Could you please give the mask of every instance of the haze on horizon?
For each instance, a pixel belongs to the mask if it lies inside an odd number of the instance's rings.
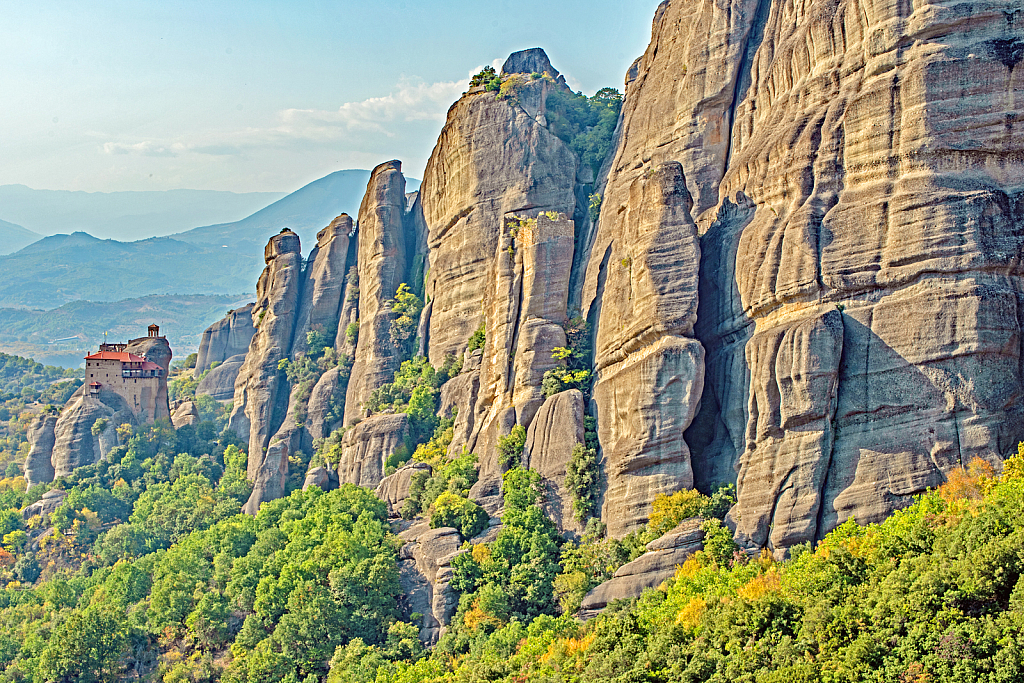
[[[605,85],[621,89],[625,71],[647,46],[656,0],[634,3],[593,0],[495,2],[390,0],[375,3],[298,1],[144,2],[109,1],[16,3],[0,0],[0,59],[12,67],[0,71],[0,88],[8,105],[0,109],[0,184],[22,184],[39,189],[102,191],[188,189],[287,192],[341,168],[368,168],[392,158],[402,159],[408,176],[420,177],[448,109],[468,85],[469,75],[487,63],[499,65],[511,51],[542,46],[573,88],[591,94]]]

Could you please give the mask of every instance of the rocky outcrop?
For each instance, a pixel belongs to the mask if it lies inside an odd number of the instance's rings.
[[[85,385],[75,393],[65,406],[54,426],[54,444],[50,460],[56,477],[66,476],[79,467],[96,463],[117,445],[116,428],[123,423],[135,424],[135,416],[131,408],[119,394],[109,390],[101,390],[96,396],[89,392],[89,386]]]
[[[1020,315],[1021,202],[1024,140],[1014,130],[1024,84],[1012,76],[1023,44],[1006,3],[868,6],[855,0],[818,3],[798,13],[779,2],[692,3],[672,0],[658,7],[650,47],[627,76],[627,92],[600,224],[587,275],[588,287],[597,293],[604,254],[614,266],[627,239],[619,228],[610,253],[601,234],[624,204],[614,199],[622,182],[677,163],[694,203],[692,212],[700,233],[700,300],[696,335],[706,350],[707,385],[701,396],[702,412],[686,435],[697,485],[737,480],[739,501],[734,516],[740,541],[781,551],[792,543],[819,538],[843,520],[877,521],[976,456],[995,462],[1021,438]],[[601,409],[598,424],[608,467],[614,468],[608,421]],[[658,325],[658,317],[643,315],[642,325]],[[600,410],[602,376],[594,393]]]
[[[208,395],[219,401],[225,401],[232,400],[234,395],[234,386],[241,368],[245,361],[245,353],[231,356],[211,369],[209,369],[199,382],[196,389],[197,395]]]
[[[185,401],[176,408],[172,414],[171,419],[172,425],[177,429],[186,426],[194,426],[198,424],[200,420],[200,416],[198,408],[193,401]]]
[[[271,456],[267,449],[270,439],[284,419],[289,395],[277,364],[290,352],[301,286],[301,257],[299,237],[293,232],[286,229],[270,240],[265,250],[266,267],[257,282],[257,301],[252,312],[256,331],[236,380],[233,407],[228,426],[248,442],[248,477],[255,482],[261,469],[276,473],[287,467],[287,453],[284,463],[271,463],[264,469],[265,459]]]
[[[28,430],[27,439],[31,447],[24,466],[24,473],[27,488],[31,488],[37,484],[51,482],[54,477],[54,468],[51,460],[56,438],[55,431],[58,415],[53,413],[45,412],[37,416]]]
[[[498,94],[474,87],[452,106],[424,173],[419,199],[428,233],[430,269],[425,291],[433,302],[429,322],[429,359],[437,367],[447,353],[460,354],[486,314],[486,301],[494,276],[496,253],[511,216],[536,217],[539,212],[552,211],[571,216],[575,210],[576,155],[544,125],[543,104],[549,89],[562,86],[543,79],[531,80],[527,71],[515,99],[497,99]],[[540,56],[522,60],[525,68],[533,68]]]
[[[432,467],[424,463],[412,462],[407,465],[399,468],[392,474],[383,478],[376,488],[375,495],[380,499],[385,502],[390,516],[396,516],[400,513],[402,505],[408,498],[413,475],[419,472],[425,472],[429,475]]]
[[[677,569],[692,555],[703,548],[704,533],[701,528],[702,519],[694,518],[684,521],[670,532],[648,544],[646,553],[616,570],[612,578],[591,590],[584,598],[579,616],[585,619],[593,617],[610,603],[615,600],[639,597],[644,590],[656,587],[674,576]]]
[[[22,511],[23,519],[27,520],[34,516],[41,515],[46,516],[50,515],[57,510],[67,497],[68,493],[60,489],[52,489],[44,494],[39,501],[26,506]]]
[[[393,315],[387,302],[393,298],[398,286],[406,280],[408,264],[408,235],[405,206],[405,181],[399,161],[391,161],[374,168],[359,213],[358,265],[360,326],[354,362],[347,390],[344,424],[351,424],[368,414],[362,405],[376,388],[392,379],[400,364],[401,357],[391,339],[390,330]]]
[[[338,468],[339,481],[374,488],[380,483],[384,476],[385,462],[398,448],[405,445],[408,438],[409,428],[408,414],[403,413],[394,414],[374,415],[358,423],[346,432],[342,442],[343,448],[342,458]]]
[[[401,548],[399,565],[400,581],[407,597],[409,613],[418,612],[424,616],[419,638],[431,646],[444,634],[458,606],[458,594],[450,585],[452,575],[451,560],[461,552],[462,539],[457,530],[452,528],[429,529],[423,522],[398,534],[407,543]]]
[[[692,200],[679,162],[654,165],[620,158],[630,150],[620,148],[609,179],[584,287],[585,312],[593,327],[595,382],[593,392],[606,484],[602,514],[611,535],[620,536],[645,522],[651,501],[658,495],[694,485],[690,454],[682,434],[690,425],[699,403],[704,380],[704,354],[702,345],[692,337],[697,310],[697,287],[700,253],[696,228],[690,216]],[[637,162],[646,170],[635,169]]]
[[[523,466],[536,471],[541,475],[545,494],[542,504],[546,513],[558,526],[560,533],[577,536],[583,531],[582,525],[573,517],[572,498],[565,486],[566,469],[576,445],[584,442],[584,422],[585,410],[583,394],[574,389],[558,393],[547,399],[530,424],[523,456]]]
[[[208,370],[215,369],[213,364],[224,364],[232,357],[243,355],[247,352],[255,331],[253,324],[252,309],[256,304],[252,303],[228,312],[226,316],[205,330],[201,339],[195,369],[197,376]]]

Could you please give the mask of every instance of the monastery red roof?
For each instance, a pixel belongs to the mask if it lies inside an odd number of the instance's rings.
[[[86,356],[84,360],[116,360],[125,363],[148,363],[145,358],[126,352],[120,352],[102,351]]]

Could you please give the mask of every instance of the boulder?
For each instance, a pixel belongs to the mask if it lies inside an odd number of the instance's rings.
[[[22,511],[23,519],[27,520],[34,516],[38,515],[49,516],[63,503],[67,496],[67,492],[60,489],[52,489],[44,494],[39,501],[25,507]]]
[[[183,401],[174,411],[171,417],[172,424],[177,429],[187,425],[194,426],[200,422],[200,416],[198,406],[192,401]]]
[[[545,496],[542,504],[546,513],[557,525],[560,533],[577,536],[583,531],[582,525],[574,517],[571,494],[565,487],[566,469],[576,445],[584,442],[584,422],[585,410],[583,394],[574,389],[556,394],[547,399],[534,418],[529,427],[523,457],[524,466],[539,473],[542,478]]]
[[[701,528],[702,519],[695,518],[686,520],[662,537],[648,544],[648,551],[636,559],[619,567],[610,579],[591,590],[584,598],[579,616],[585,619],[593,617],[614,600],[636,598],[645,590],[656,587],[674,576],[677,569],[694,553],[703,549],[704,534]]]
[[[352,483],[367,487],[374,488],[382,481],[386,461],[399,447],[404,446],[408,436],[409,424],[408,414],[403,413],[394,414],[374,415],[358,423],[346,432],[342,442],[343,451],[338,470],[339,481],[343,483]]]
[[[314,486],[326,491],[330,490],[336,487],[337,483],[336,477],[333,472],[321,466],[312,468],[307,473],[302,488],[305,491]]]
[[[425,463],[411,462],[385,478],[377,486],[374,494],[386,504],[390,516],[396,516],[400,513],[402,505],[409,496],[410,485],[413,475],[419,472],[431,473],[431,467]]]

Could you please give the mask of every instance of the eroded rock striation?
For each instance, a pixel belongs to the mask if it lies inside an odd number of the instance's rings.
[[[229,312],[225,317],[205,330],[201,339],[196,362],[195,373],[199,375],[208,370],[215,369],[214,364],[223,364],[231,358],[247,352],[255,331],[253,324],[252,310],[256,303],[252,303]]]

